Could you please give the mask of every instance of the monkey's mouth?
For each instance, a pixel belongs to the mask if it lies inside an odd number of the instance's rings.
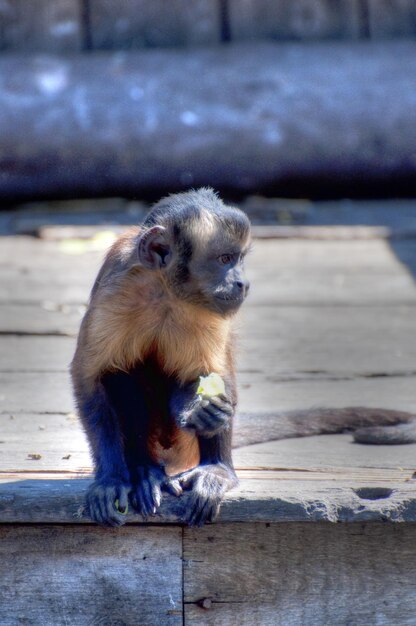
[[[221,301],[224,305],[233,306],[238,306],[244,301],[245,297],[243,294],[235,296],[227,295],[220,295],[218,294],[214,296],[216,299]]]

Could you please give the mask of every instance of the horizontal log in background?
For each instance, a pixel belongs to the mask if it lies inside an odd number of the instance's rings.
[[[353,195],[370,186],[378,193],[407,184],[414,190],[416,169],[416,42],[398,41],[378,43],[358,42],[353,45],[344,42],[236,44],[205,49],[99,53],[61,57],[3,55],[0,60],[0,197],[26,197],[54,195],[135,195],[154,188],[159,193],[208,183],[223,191],[237,189],[244,192],[260,188],[277,187],[279,191],[297,194],[316,188],[322,196],[328,188]]]
[[[413,0],[295,0],[194,0],[190,3],[186,0],[152,0],[62,0],[3,0],[0,5],[0,50],[31,52],[35,51],[62,52],[96,49],[118,49],[215,44],[222,41],[239,41],[255,39],[303,40],[320,39],[380,39],[394,37],[414,37],[416,33],[416,7]]]

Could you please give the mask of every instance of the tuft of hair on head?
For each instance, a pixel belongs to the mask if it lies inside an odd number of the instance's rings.
[[[190,232],[197,230],[202,231],[206,235],[218,228],[228,231],[234,237],[241,240],[248,239],[250,232],[250,223],[246,214],[238,208],[225,204],[214,189],[209,186],[169,195],[163,198],[153,206],[143,222],[143,228],[150,228],[157,225],[165,226],[170,232],[176,233],[185,231]]]

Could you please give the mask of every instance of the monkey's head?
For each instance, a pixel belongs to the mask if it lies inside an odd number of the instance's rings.
[[[155,205],[143,223],[144,229],[139,237],[137,249],[140,264],[149,270],[161,272],[165,279],[165,283],[175,297],[226,316],[235,313],[246,297],[250,285],[244,275],[244,258],[250,246],[250,224],[246,215],[238,209],[225,205],[211,189],[202,189],[173,195],[163,199]]]

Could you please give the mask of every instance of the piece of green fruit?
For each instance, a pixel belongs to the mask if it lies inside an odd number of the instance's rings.
[[[209,397],[219,396],[217,395],[225,394],[225,385],[223,380],[221,376],[214,372],[205,377],[201,376],[199,379],[199,385],[197,390],[197,394]]]
[[[124,511],[119,508],[119,501],[120,500],[116,499],[114,505],[115,505],[115,509],[121,514],[123,515],[127,515],[128,513],[128,505],[127,503],[126,508]]]

